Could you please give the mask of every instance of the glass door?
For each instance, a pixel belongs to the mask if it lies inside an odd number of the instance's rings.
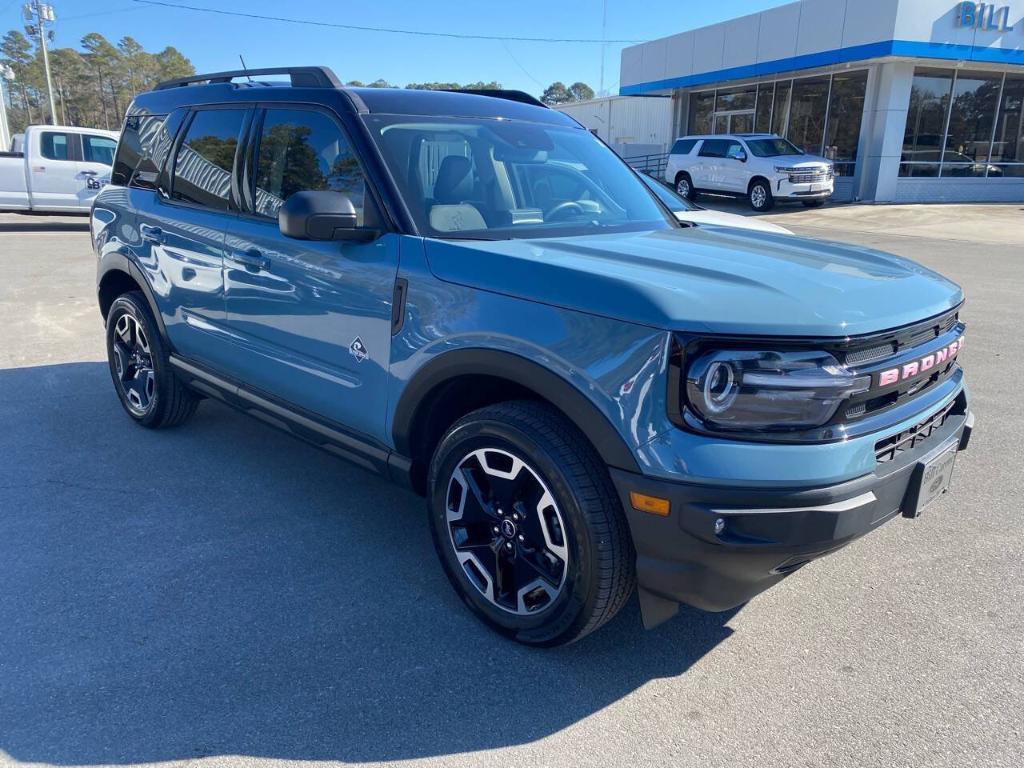
[[[715,134],[742,133],[749,133],[753,132],[754,124],[754,110],[750,110],[720,111],[715,113],[713,125]]]

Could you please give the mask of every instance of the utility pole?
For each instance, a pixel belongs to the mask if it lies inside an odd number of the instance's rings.
[[[0,151],[9,151],[11,144],[11,137],[7,118],[6,105],[6,100],[4,94],[4,81],[13,81],[15,75],[13,70],[8,65],[0,65]]]
[[[602,18],[601,35],[600,54],[601,58],[600,65],[600,77],[598,95],[600,97],[605,95],[604,90],[604,76],[606,52],[606,45],[605,41],[606,37],[607,0],[603,0],[602,5]]]
[[[27,33],[31,36],[37,35],[42,53],[50,107],[51,124],[58,125],[54,94],[47,47],[47,25],[55,23],[55,14],[52,6],[43,3],[39,0],[34,0],[23,6],[25,20],[29,22],[25,28]]]

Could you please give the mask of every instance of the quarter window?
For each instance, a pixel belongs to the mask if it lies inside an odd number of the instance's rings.
[[[232,168],[243,122],[246,114],[245,110],[227,109],[213,109],[196,112],[175,158],[171,198],[223,211],[232,210],[231,193]]]
[[[688,154],[691,152],[697,141],[696,139],[678,139],[672,147],[671,154]]]
[[[43,132],[40,137],[41,145],[41,153],[43,157],[50,160],[63,161],[71,159],[69,154],[70,146],[70,138],[69,134],[52,132]]]
[[[336,123],[324,113],[307,110],[272,110],[267,110],[261,131],[256,172],[255,208],[258,215],[276,218],[280,208],[291,195],[301,191],[337,191],[349,197],[358,214],[358,223],[362,226],[365,194],[365,179],[350,145]]]

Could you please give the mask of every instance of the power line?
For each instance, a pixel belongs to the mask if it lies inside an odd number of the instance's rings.
[[[644,42],[637,40],[614,40],[567,38],[546,38],[515,36],[468,34],[366,26],[335,23],[331,22],[266,15],[237,11],[232,11],[157,0],[131,0],[140,4],[229,16],[276,22],[358,31],[433,37],[481,40],[553,43],[577,43],[594,44],[617,43],[624,44]]]

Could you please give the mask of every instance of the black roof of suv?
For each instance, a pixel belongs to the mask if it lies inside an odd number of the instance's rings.
[[[313,66],[229,71],[175,79],[159,83],[153,91],[141,94],[134,101],[132,112],[167,112],[180,107],[205,103],[288,100],[293,101],[303,94],[319,104],[330,100],[325,91],[339,94],[336,105],[344,111],[366,114],[370,113],[519,119],[541,123],[579,126],[570,117],[548,108],[534,97],[521,91],[492,89],[475,91],[419,90],[391,88],[346,87],[329,67]],[[287,75],[290,82],[270,82],[251,79],[268,75]]]

